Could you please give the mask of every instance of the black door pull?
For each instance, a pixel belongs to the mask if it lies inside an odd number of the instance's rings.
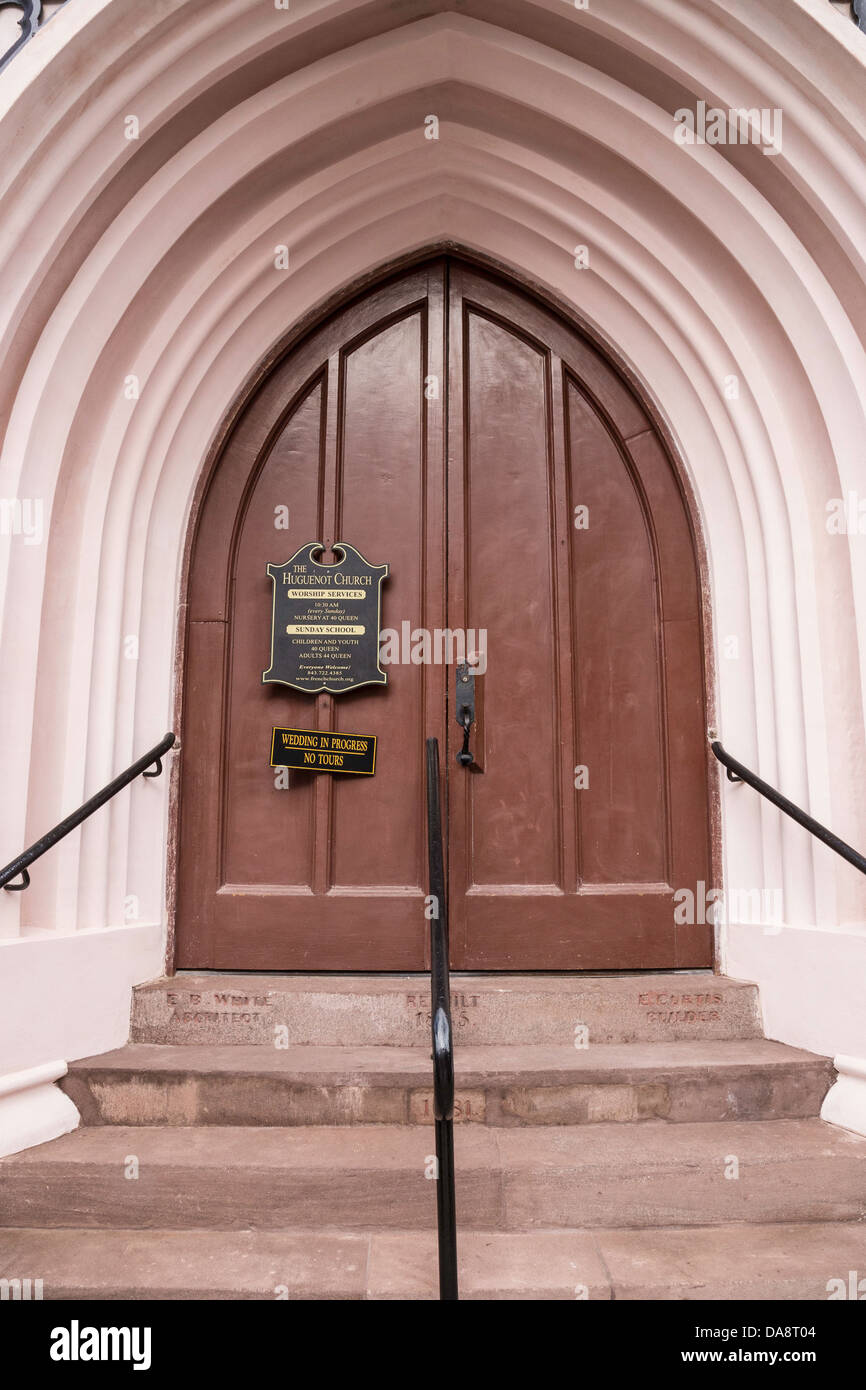
[[[467,663],[459,663],[456,667],[456,695],[455,700],[456,720],[463,730],[463,744],[456,756],[458,764],[465,767],[471,766],[475,761],[469,745],[471,727],[475,720],[475,673]]]

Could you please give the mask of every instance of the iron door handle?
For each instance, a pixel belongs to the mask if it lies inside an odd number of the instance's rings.
[[[471,726],[475,721],[475,673],[466,662],[456,665],[455,688],[455,712],[457,722],[463,730],[463,744],[456,756],[457,764],[469,768],[474,762],[474,757],[469,747]]]

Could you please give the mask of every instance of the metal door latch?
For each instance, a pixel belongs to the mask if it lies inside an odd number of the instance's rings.
[[[474,763],[474,757],[469,747],[470,731],[476,717],[475,708],[475,671],[466,663],[458,663],[455,669],[455,715],[457,722],[463,730],[463,747],[456,755],[458,764],[468,767]]]

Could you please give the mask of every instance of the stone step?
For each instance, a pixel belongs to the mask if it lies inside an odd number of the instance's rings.
[[[761,1037],[762,1029],[756,986],[702,971],[658,974],[573,975],[452,975],[453,1032],[459,1042],[487,1045],[501,1043],[573,1045],[577,1030],[586,1030],[590,1044]],[[277,1028],[283,1029],[281,1042],[291,1045],[348,1046],[386,1045],[407,1047],[427,1043],[430,1026],[430,977],[422,975],[317,976],[182,974],[135,988],[130,1032],[132,1042],[179,1045],[247,1044],[273,1046]]]
[[[342,1127],[93,1127],[0,1160],[0,1212],[7,1227],[290,1229],[435,1229],[432,1127],[373,1125]],[[697,1226],[736,1223],[859,1221],[866,1219],[866,1140],[814,1119],[737,1122],[506,1128],[466,1125],[455,1131],[458,1219],[462,1230],[527,1230],[535,1228]]]
[[[816,1116],[834,1075],[831,1060],[763,1039],[604,1044],[582,1048],[548,1045],[489,1046],[457,1044],[457,1121],[503,1125],[558,1125],[662,1119],[679,1122]],[[287,1050],[248,1045],[180,1046],[133,1044],[116,1051],[73,1063],[62,1084],[88,1125],[204,1125],[273,1126],[430,1123],[433,1114],[430,1048],[295,1046]]]
[[[185,1299],[426,1300],[438,1298],[436,1240],[432,1231],[351,1232],[303,1231],[87,1230],[80,1229],[0,1229],[0,1278],[28,1280],[40,1279],[43,1299]],[[866,1270],[866,1224],[838,1223],[659,1228],[629,1231],[604,1229],[525,1232],[461,1231],[458,1240],[460,1294],[465,1300],[826,1300],[831,1292],[838,1297],[852,1297],[850,1272]]]

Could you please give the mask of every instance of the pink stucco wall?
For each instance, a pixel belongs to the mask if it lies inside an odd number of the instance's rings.
[[[823,0],[593,0],[585,11],[564,0],[405,1],[295,0],[287,12],[261,0],[190,0],[152,7],[132,0],[73,0],[11,64],[0,88],[0,418],[5,424],[0,495],[41,504],[45,536],[0,535],[0,704],[5,716],[0,844],[12,855],[170,728],[183,545],[198,474],[227,409],[256,365],[301,317],[362,274],[414,249],[450,240],[493,256],[569,304],[625,361],[668,424],[693,490],[708,561],[717,728],[729,749],[854,844],[866,845],[864,674],[866,658],[866,536],[829,533],[827,502],[866,491],[866,218],[862,108],[866,40]],[[27,895],[0,894],[1,971],[0,1071],[99,1050],[123,1041],[130,980],[161,972],[167,920],[168,778],[138,784],[42,862]],[[725,886],[782,891],[784,929],[727,928],[720,945],[723,969],[760,982],[772,1036],[866,1058],[866,1030],[857,1001],[866,982],[866,883],[744,788],[723,784]],[[678,144],[673,113],[700,102],[783,112],[781,149]],[[62,991],[70,951],[88,964],[90,994]],[[275,270],[274,248],[289,246],[289,271]],[[589,268],[575,268],[575,247],[588,247]]]

